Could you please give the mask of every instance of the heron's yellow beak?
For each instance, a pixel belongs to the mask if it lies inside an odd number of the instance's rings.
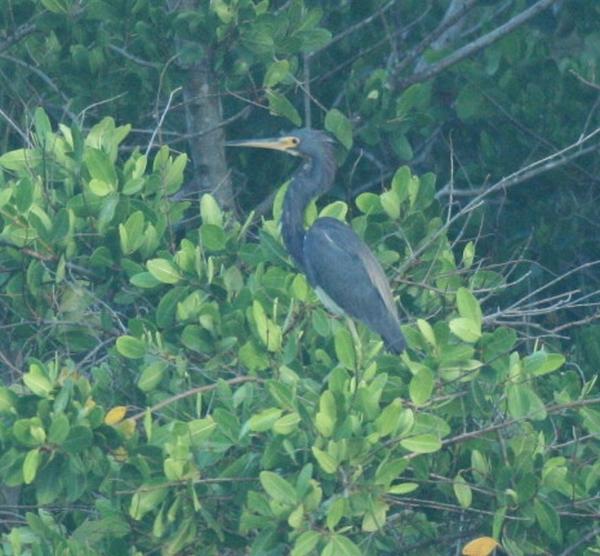
[[[289,153],[290,154],[296,154],[296,148],[299,142],[297,138],[292,136],[284,136],[278,138],[256,139],[233,141],[227,141],[225,146],[243,147],[263,148],[277,150]]]

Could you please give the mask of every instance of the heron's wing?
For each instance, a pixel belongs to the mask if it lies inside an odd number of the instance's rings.
[[[348,314],[364,322],[385,337],[396,332],[392,329],[400,330],[396,306],[385,274],[380,264],[368,247],[349,226],[335,219],[326,217],[319,218],[307,232],[304,241],[304,258],[307,276],[314,287],[320,288],[333,302]]]

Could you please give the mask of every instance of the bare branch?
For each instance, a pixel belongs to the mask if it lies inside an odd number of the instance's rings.
[[[149,67],[153,69],[159,69],[161,66],[161,64],[153,62],[148,61],[140,58],[130,53],[125,49],[109,43],[108,48],[137,64],[145,67]]]
[[[14,33],[10,35],[2,42],[0,42],[0,53],[8,49],[20,41],[24,38],[32,34],[37,31],[37,26],[32,23],[25,23],[17,28]]]
[[[308,54],[303,54],[303,79],[304,115],[304,124],[307,129],[312,127],[311,98],[310,83],[310,58]]]
[[[182,87],[178,87],[171,91],[170,95],[165,108],[162,113],[158,123],[152,134],[148,145],[145,152],[145,156],[147,156],[152,148],[155,138],[162,125],[167,114],[170,108],[173,98],[175,94],[182,90]]]
[[[452,13],[448,10],[442,22],[430,34],[425,37],[413,48],[408,52],[394,69],[395,73],[397,74],[422,55],[427,48],[434,47],[437,43],[449,30],[455,26],[475,7],[477,0],[466,0],[461,8]]]
[[[568,153],[580,147],[600,133],[600,127],[588,134],[580,137],[577,141],[566,147],[548,156],[536,161],[529,165],[500,180],[477,195],[455,214],[429,238],[429,240],[422,245],[411,254],[404,262],[400,271],[401,272],[412,265],[415,260],[439,238],[441,234],[445,233],[450,226],[460,218],[475,210],[482,205],[485,197],[495,192],[506,188],[526,180],[557,165],[556,161],[561,159]],[[598,148],[595,145],[593,149]]]
[[[327,49],[341,40],[357,31],[370,23],[390,9],[398,0],[391,0],[386,4],[385,4],[368,16],[355,24],[345,29],[334,37],[325,45],[318,50],[310,54],[311,57]]]
[[[18,125],[12,120],[8,114],[6,114],[0,107],[0,114],[7,122],[17,133],[23,140],[25,145],[30,148],[32,145],[27,133],[20,129]]]
[[[590,81],[586,79],[579,74],[574,70],[570,68],[570,73],[574,75],[577,79],[586,85],[596,90],[600,91],[600,85]]]
[[[472,189],[452,189],[452,196],[457,197],[482,196],[490,193],[493,187],[495,192],[500,189],[507,189],[549,171],[570,163],[581,156],[591,153],[599,149],[599,145],[595,144],[584,148],[570,154],[569,156],[559,157],[555,160],[549,160],[545,163],[534,168],[535,163],[501,181],[503,186],[496,187],[497,184],[491,187],[483,187]],[[450,183],[448,183],[436,193],[436,199],[450,194]],[[549,156],[554,157],[557,153]]]
[[[492,44],[513,31],[538,14],[558,0],[539,0],[536,3],[496,29],[474,41],[460,48],[451,54],[422,72],[417,73],[404,79],[397,80],[395,86],[398,88],[405,88],[412,84],[425,81],[435,76],[455,64],[471,56],[475,53]]]

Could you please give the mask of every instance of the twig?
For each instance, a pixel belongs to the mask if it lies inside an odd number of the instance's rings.
[[[586,79],[574,70],[570,68],[569,72],[573,75],[580,81],[586,85],[596,90],[600,91],[600,85],[590,81]]]
[[[108,48],[122,55],[122,56],[139,65],[156,69],[160,68],[161,64],[153,62],[148,61],[140,58],[130,53],[125,49],[109,43]]]
[[[0,108],[0,114],[8,123],[18,134],[23,140],[25,144],[28,148],[32,148],[32,144],[27,134],[19,128],[17,124]]]
[[[391,8],[398,0],[390,0],[388,3],[382,6],[366,18],[347,28],[335,36],[324,46],[309,55],[312,57],[327,49],[349,35],[354,33],[363,27],[369,24],[379,16],[383,14]]]
[[[403,268],[407,268],[434,242],[458,219],[475,210],[483,203],[485,197],[495,192],[519,183],[556,166],[557,164],[556,160],[561,158],[568,152],[577,148],[587,142],[600,133],[600,127],[584,136],[580,137],[577,141],[558,151],[548,156],[536,161],[500,180],[477,195],[433,234],[426,242],[413,252],[409,258],[403,263]]]
[[[147,411],[153,413],[164,407],[182,399],[201,393],[212,391],[218,387],[218,383],[193,388],[170,397],[139,413],[132,416],[128,419],[135,421],[143,418]],[[253,376],[240,376],[226,381],[223,381],[230,386],[247,382],[256,382],[261,380]]]
[[[93,108],[106,104],[123,97],[127,95],[129,92],[124,92],[109,98],[101,100],[93,103],[87,106],[82,110],[81,110],[77,116],[80,126],[83,127],[85,119],[86,113]]]
[[[558,555],[559,556],[568,556],[574,553],[577,549],[597,535],[600,535],[600,528],[594,528],[588,533],[579,539],[573,544]]]
[[[145,156],[147,156],[151,150],[156,136],[161,127],[168,112],[170,108],[174,95],[178,92],[182,90],[181,86],[171,91],[169,98],[165,107],[162,113],[158,123],[152,134],[148,145],[145,152]]]
[[[304,123],[305,127],[310,129],[312,126],[311,101],[310,82],[310,59],[309,55],[305,53],[303,57],[303,74],[304,110]]]
[[[14,33],[8,36],[4,41],[0,43],[0,52],[6,50],[24,38],[33,33],[37,31],[37,26],[32,23],[25,23],[17,28]]]
[[[1,54],[0,57],[22,66],[26,68],[37,75],[53,90],[66,102],[70,101],[66,94],[63,93],[49,76],[33,65],[29,64],[22,60],[6,54]]]

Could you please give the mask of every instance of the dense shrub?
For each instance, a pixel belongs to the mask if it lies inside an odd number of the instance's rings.
[[[43,110],[36,111],[34,145],[2,154],[0,269],[3,379],[0,389],[0,479],[4,495],[2,547],[5,554],[211,554],[300,555],[441,554],[478,537],[492,536],[514,555],[555,553],[576,543],[597,509],[594,499],[600,477],[595,436],[600,430],[600,413],[593,408],[592,387],[561,355],[539,346],[529,353],[513,328],[496,326],[484,316],[506,281],[477,259],[474,243],[449,240],[447,222],[435,197],[434,175],[413,176],[407,166],[397,170],[384,194],[362,193],[352,208],[340,201],[308,210],[308,223],[321,213],[348,220],[386,265],[403,312],[408,349],[400,358],[383,353],[381,341],[360,325],[356,342],[346,323],[327,314],[302,275],[295,271],[281,245],[278,224],[284,185],[276,196],[272,220],[238,222],[206,194],[199,205],[201,224],[183,227],[184,213],[199,208],[169,199],[182,185],[187,158],[163,148],[150,158],[136,149],[125,159],[119,157],[119,145],[130,130],[107,117],[85,134],[74,125],[53,130]]]

